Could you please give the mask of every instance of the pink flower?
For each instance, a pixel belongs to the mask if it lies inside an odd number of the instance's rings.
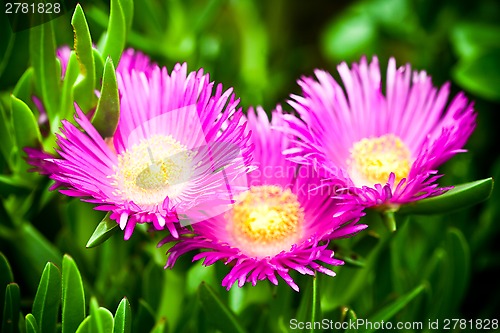
[[[385,88],[382,84],[378,60],[375,56],[369,64],[365,57],[350,69],[346,63],[339,64],[338,69],[343,87],[326,71],[315,70],[316,78],[304,77],[298,82],[303,91],[302,96],[292,95],[289,103],[298,113],[302,121],[290,115],[286,117],[289,128],[288,132],[296,134],[298,148],[285,152],[289,158],[301,164],[314,165],[324,173],[324,177],[347,176],[349,180],[346,185],[352,193],[356,194],[363,205],[394,208],[402,204],[443,193],[448,188],[438,188],[436,180],[442,176],[437,174],[437,167],[458,153],[465,152],[462,148],[473,131],[476,117],[472,105],[461,92],[448,102],[450,86],[446,84],[439,89],[434,87],[429,76],[424,72],[411,71],[410,64],[397,69],[394,58],[389,60]]]
[[[186,64],[177,64],[171,72],[150,63],[144,56],[125,52],[116,72],[120,94],[120,116],[115,134],[109,138],[102,138],[86,116],[77,107],[75,119],[78,127],[66,120],[62,122],[61,134],[57,135],[58,153],[60,157],[49,158],[49,154],[27,150],[30,162],[44,174],[56,181],[55,187],[63,187],[60,192],[98,205],[96,209],[110,212],[110,218],[116,221],[125,232],[125,239],[130,238],[136,224],[150,222],[156,230],[168,229],[174,237],[178,237],[179,219],[184,225],[197,222],[209,215],[220,214],[244,186],[232,186],[247,170],[245,166],[250,157],[251,146],[248,142],[250,136],[245,134],[245,124],[241,121],[242,113],[231,89],[224,91],[220,84],[215,87],[203,70],[188,73]]]
[[[270,129],[274,126],[284,126],[281,110],[279,107],[273,114],[271,124],[262,108],[258,109],[256,115],[251,109],[248,115],[248,124],[255,145],[254,162],[256,169],[248,174],[249,190],[239,195],[231,209],[223,214],[193,225],[193,231],[183,230],[179,241],[168,236],[158,246],[174,241],[178,242],[169,249],[166,267],[173,267],[178,257],[192,250],[203,250],[194,256],[193,260],[205,259],[203,265],[211,265],[220,260],[232,268],[221,284],[229,290],[237,280],[240,287],[249,281],[254,285],[260,280],[269,280],[274,284],[278,284],[277,275],[284,279],[295,291],[299,290],[289,273],[294,270],[302,274],[314,275],[315,271],[334,276],[336,274],[325,265],[342,265],[343,261],[333,258],[334,252],[327,248],[330,240],[355,234],[367,226],[356,224],[362,214],[360,206],[354,204],[333,199],[328,188],[322,186],[318,177],[310,167],[300,166],[284,158],[280,151],[290,147],[290,140],[284,133]]]

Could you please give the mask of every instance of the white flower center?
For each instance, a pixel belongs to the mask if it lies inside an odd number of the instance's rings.
[[[193,168],[192,161],[194,153],[171,136],[155,135],[146,140],[142,140],[139,144],[134,145],[118,156],[118,165],[116,169],[116,173],[112,176],[115,180],[113,184],[117,187],[116,194],[139,205],[161,205],[166,197],[174,198],[180,194],[184,188],[192,173]]]

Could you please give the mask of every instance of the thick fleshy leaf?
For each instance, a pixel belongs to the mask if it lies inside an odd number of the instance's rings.
[[[93,48],[94,65],[95,71],[96,82],[102,82],[103,75],[104,69],[104,61],[101,55],[97,49]]]
[[[398,213],[405,214],[433,214],[446,213],[468,207],[476,204],[488,199],[491,194],[493,187],[493,179],[490,178],[485,179],[458,185],[449,191],[441,195],[434,197],[421,200],[416,202],[403,205],[399,208]]]
[[[80,72],[79,65],[76,53],[73,51],[71,51],[66,70],[63,84],[62,88],[61,109],[60,113],[62,118],[67,119],[73,122],[74,106],[74,92],[73,87],[78,77]]]
[[[132,319],[131,310],[130,304],[127,298],[123,298],[118,307],[115,314],[114,320],[114,324],[113,333],[131,333],[131,323]]]
[[[30,108],[21,100],[12,95],[11,96],[12,119],[15,132],[16,144],[19,149],[29,146],[30,147],[38,147],[41,143],[41,133],[34,115]]]
[[[302,298],[301,303],[298,310],[297,317],[298,322],[315,322],[321,320],[321,312],[320,299],[318,289],[318,282],[316,277],[313,277],[308,285]],[[320,330],[316,330],[313,325],[310,330],[305,330],[308,332],[317,332]]]
[[[75,332],[80,324],[85,319],[85,295],[81,276],[77,266],[73,259],[69,255],[64,255],[62,266],[62,332],[64,333]]]
[[[500,85],[500,64],[498,60],[500,57],[500,48],[488,50],[474,57],[461,60],[453,70],[453,76],[456,82],[466,90],[478,95],[486,99],[497,101],[500,101],[500,92],[498,88]]]
[[[336,60],[352,60],[356,59],[362,54],[368,54],[373,52],[373,47],[376,43],[378,37],[376,23],[374,20],[366,11],[355,8],[353,8],[331,22],[331,23],[325,30],[322,40],[322,47],[326,55],[330,58]]]
[[[459,57],[466,58],[472,58],[485,51],[486,50],[500,47],[500,40],[498,37],[500,34],[500,27],[496,25],[474,22],[465,22],[454,25],[451,37],[451,41],[455,51]]]
[[[5,292],[5,298],[3,312],[1,327],[2,328],[1,332],[7,333],[11,333],[18,332],[18,328],[20,308],[20,293],[19,286],[15,283],[11,283],[6,286]]]
[[[34,300],[32,313],[35,318],[41,333],[56,332],[56,325],[61,297],[61,274],[58,268],[54,264],[49,262],[46,265],[41,278]]]
[[[392,318],[396,314],[400,311],[425,290],[425,285],[423,284],[418,286],[414,289],[391,303],[385,306],[374,314],[366,319],[366,322],[374,323],[378,322],[379,323],[383,321],[386,322]],[[366,333],[371,333],[377,331],[375,324],[370,326],[365,327],[362,322],[357,319],[356,323],[359,330],[353,329],[347,329],[346,332],[357,332],[360,330]]]
[[[28,281],[30,286],[37,286],[39,282],[39,278],[46,267],[48,261],[52,262],[59,267],[61,267],[62,261],[62,255],[54,244],[47,240],[44,235],[29,223],[22,223],[12,242],[16,255],[16,260],[23,263],[21,270],[23,271],[25,279]],[[34,312],[33,313],[37,319],[38,324],[41,330],[41,324]]]
[[[89,316],[87,316],[80,324],[76,332],[77,333],[92,333],[91,328],[91,323],[90,325],[91,317]]]
[[[101,93],[94,116],[93,115],[92,124],[104,138],[108,137],[112,137],[115,132],[119,119],[120,109],[118,88],[116,78],[115,70],[112,59],[107,57],[105,65]]]
[[[105,308],[99,307],[96,299],[92,298],[90,302],[90,331],[96,333],[113,333],[113,316],[111,312]]]
[[[0,103],[0,152],[11,169],[13,169],[14,161],[13,154],[14,140],[13,128],[8,120],[10,117]]]
[[[200,300],[202,307],[206,314],[208,319],[215,327],[223,332],[245,332],[244,328],[240,324],[238,319],[235,315],[213,290],[212,288],[203,282],[200,286],[198,291]]]
[[[29,101],[32,97],[33,93],[34,71],[32,67],[29,67],[24,73],[17,83],[13,91],[13,95],[17,96],[20,99],[24,101]]]
[[[134,8],[134,4],[133,0],[120,0],[120,4],[122,9],[125,21],[126,34],[127,32],[127,35],[131,28],[133,20]]]
[[[5,289],[8,284],[13,282],[13,276],[11,268],[9,263],[6,257],[0,251],[0,313],[3,313],[3,301],[5,293]]]
[[[38,325],[34,316],[30,313],[26,315],[25,319],[26,333],[37,333],[39,332]]]
[[[30,57],[34,70],[35,85],[42,98],[43,103],[49,119],[52,122],[59,122],[56,118],[56,113],[59,107],[61,70],[56,58],[56,48],[54,31],[52,21],[41,24],[30,29]]]
[[[447,231],[446,236],[441,247],[437,248],[431,257],[424,271],[424,277],[429,280],[431,295],[427,309],[433,318],[445,318],[453,315],[457,310],[461,300],[467,287],[470,275],[470,252],[467,241],[461,232],[457,229],[453,228]]]
[[[120,0],[111,0],[111,5],[109,22],[106,37],[102,54],[104,58],[111,57],[113,63],[118,64],[123,50],[125,46],[126,36],[126,28],[127,23],[124,14]],[[129,6],[127,4],[127,10],[129,10]]]
[[[74,32],[74,46],[80,66],[80,73],[83,78],[78,83],[74,88],[74,93],[76,102],[84,112],[87,112],[94,107],[96,98],[94,90],[95,90],[95,80],[94,57],[91,37],[85,16],[80,4],[77,4],[71,22]]]
[[[118,225],[116,221],[109,219],[110,213],[107,213],[106,215],[96,228],[86,245],[87,248],[92,248],[97,246],[101,244],[111,237],[115,232],[119,230]]]

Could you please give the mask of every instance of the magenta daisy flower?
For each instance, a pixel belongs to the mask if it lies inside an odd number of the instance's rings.
[[[209,216],[220,214],[244,186],[232,186],[241,178],[246,179],[245,173],[251,149],[245,130],[245,124],[241,121],[242,113],[231,89],[224,91],[221,85],[216,86],[202,70],[188,73],[186,64],[177,64],[171,73],[142,59],[124,57],[125,61],[120,63],[117,79],[120,92],[120,117],[115,134],[110,138],[102,138],[86,116],[77,107],[75,119],[78,127],[66,120],[62,122],[61,134],[57,136],[59,158],[52,158],[31,152],[32,162],[61,187],[60,192],[68,196],[81,197],[86,201],[97,204],[96,209],[110,212],[110,218],[116,221],[125,232],[125,240],[130,237],[137,223],[151,222],[156,230],[168,229],[175,238],[178,234],[179,220],[185,224],[194,223]],[[138,71],[134,69],[136,65],[140,67]]]
[[[438,187],[436,180],[441,176],[437,174],[437,167],[459,152],[465,152],[462,148],[473,131],[476,116],[472,105],[461,92],[448,102],[450,87],[448,83],[438,89],[433,86],[430,77],[424,72],[411,71],[410,64],[397,69],[394,58],[389,60],[385,88],[382,84],[378,60],[375,56],[369,64],[365,57],[350,69],[346,63],[339,64],[338,69],[343,87],[326,71],[315,70],[316,78],[304,77],[298,81],[304,96],[292,95],[289,103],[300,115],[301,121],[291,115],[286,117],[291,132],[297,135],[297,148],[284,152],[293,160],[301,164],[314,165],[325,172],[327,177],[333,175],[347,175],[349,179],[347,184],[365,206],[396,208],[401,204],[440,194],[448,189]]]
[[[283,126],[281,108],[273,113],[271,124],[262,108],[258,109],[256,115],[251,109],[248,115],[248,124],[255,147],[254,154],[254,164],[257,168],[248,174],[249,190],[239,195],[234,205],[225,213],[194,225],[192,231],[184,230],[178,242],[166,252],[169,256],[165,267],[173,267],[178,257],[192,250],[203,250],[194,256],[193,260],[204,259],[203,265],[211,265],[220,260],[232,268],[221,283],[229,290],[237,280],[240,287],[250,281],[254,286],[258,281],[267,279],[274,284],[278,284],[277,275],[284,279],[295,291],[299,290],[289,273],[294,270],[302,274],[314,275],[316,271],[333,276],[335,273],[324,265],[342,265],[343,261],[333,258],[334,252],[326,247],[331,239],[353,235],[367,226],[356,224],[362,214],[360,206],[345,202],[341,203],[331,197],[325,187],[320,187],[320,180],[310,167],[300,166],[284,158],[280,151],[290,147],[290,141],[284,133],[270,129],[274,126]],[[176,240],[168,236],[158,246]]]

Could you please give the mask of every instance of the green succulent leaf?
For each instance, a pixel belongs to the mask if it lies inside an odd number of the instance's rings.
[[[125,26],[127,34],[130,30],[132,25],[133,20],[134,8],[134,1],[132,0],[120,0],[120,4],[122,9],[125,21]]]
[[[54,332],[56,331],[56,325],[61,297],[61,274],[58,268],[54,264],[49,262],[46,265],[41,278],[35,297],[33,305],[33,315],[36,319],[41,333]]]
[[[21,99],[25,101],[29,101],[31,98],[33,94],[34,71],[33,67],[29,67],[24,73],[17,83],[13,91],[13,95],[14,95]]]
[[[463,296],[466,291],[470,275],[470,250],[467,242],[463,234],[458,229],[452,228],[446,232],[446,236],[441,247],[437,248],[426,266],[425,273],[425,277],[430,283],[433,301],[427,306],[433,318],[452,316],[455,312]]]
[[[13,149],[15,145],[13,135],[14,137],[12,125],[9,120],[10,117],[0,103],[0,152],[11,169],[13,169],[14,162],[13,159],[14,155],[13,154]]]
[[[104,61],[101,55],[97,49],[93,48],[94,65],[96,82],[102,82],[102,80],[104,69]]]
[[[91,330],[91,326],[90,321],[91,323],[91,317],[89,316],[87,316],[80,324],[76,332],[77,333],[93,333]]]
[[[375,322],[388,321],[396,314],[404,308],[413,300],[425,290],[426,286],[427,285],[423,284],[418,286],[406,294],[389,304],[384,307],[371,316],[369,316],[365,321],[373,323]],[[362,331],[366,333],[371,333],[377,331],[374,327],[372,327]],[[357,330],[353,329],[349,329],[345,332],[357,332]]]
[[[500,64],[498,60],[500,57],[500,47],[494,49],[488,50],[474,57],[462,59],[453,70],[453,76],[456,82],[465,89],[483,98],[495,101],[500,101],[500,92],[498,88],[500,85]]]
[[[491,194],[493,187],[493,177],[485,179],[458,185],[444,194],[434,197],[428,198],[404,205],[399,208],[398,213],[405,214],[438,214],[446,213],[472,206],[488,199]]]
[[[17,166],[18,170],[27,170],[31,168],[22,158],[26,154],[21,150],[26,147],[40,147],[42,139],[38,124],[32,111],[24,102],[12,95],[11,96],[12,120],[14,130],[14,134],[18,151]]]
[[[500,33],[500,26],[489,24],[474,22],[464,22],[462,23],[456,24],[452,31],[451,37],[451,41],[457,55],[463,58],[473,58],[487,50],[496,48],[500,48],[500,41],[498,37]]]
[[[348,60],[358,59],[361,54],[368,54],[373,53],[378,37],[376,22],[370,17],[369,13],[362,8],[352,8],[333,21],[326,29],[322,39],[322,48],[326,56],[332,59],[337,60],[341,59]]]
[[[3,302],[5,293],[5,289],[8,284],[13,282],[13,276],[11,268],[9,263],[6,257],[0,251],[0,313],[3,313]]]
[[[81,276],[77,266],[73,259],[69,255],[64,255],[62,265],[62,332],[64,333],[75,332],[80,324],[85,319],[85,296],[83,284]]]
[[[113,333],[131,333],[131,320],[132,320],[130,303],[127,298],[123,298],[118,307],[115,314],[114,320],[114,324]]]
[[[62,255],[54,244],[52,243],[31,224],[29,223],[22,223],[16,233],[12,241],[13,246],[16,252],[16,258],[19,262],[23,262],[21,269],[23,272],[25,277],[29,283],[35,286],[39,285],[39,276],[41,276],[43,271],[47,269],[47,261],[50,261],[59,267],[61,267],[62,261]],[[40,329],[41,329],[41,323],[36,315],[33,311]],[[53,268],[51,263],[51,273]],[[58,292],[60,295],[60,290]]]
[[[7,333],[11,333],[18,332],[17,326],[19,322],[20,306],[20,293],[19,286],[15,283],[11,283],[6,286],[5,292],[5,299],[3,311],[2,323],[1,328],[2,328],[1,332]]]
[[[20,149],[28,146],[31,147],[39,147],[42,141],[40,132],[37,121],[31,109],[21,100],[12,95],[11,96],[12,118],[17,146]]]
[[[39,331],[38,325],[34,316],[30,313],[26,315],[25,319],[26,333],[38,333]]]
[[[200,286],[198,291],[199,297],[202,307],[206,314],[208,319],[215,327],[224,332],[245,332],[245,329],[240,324],[236,316],[212,289],[212,288],[203,282]]]
[[[101,244],[111,237],[115,232],[119,230],[118,225],[115,221],[109,218],[111,213],[107,213],[106,215],[96,228],[86,245],[87,248],[92,248],[97,246]]]
[[[83,78],[78,82],[74,89],[75,98],[78,105],[82,108],[84,112],[87,112],[95,106],[95,101],[96,97],[94,92],[95,86],[95,79],[94,56],[91,37],[87,22],[84,13],[80,4],[77,4],[71,21],[74,31],[74,47],[80,66],[80,73]]]
[[[113,333],[113,326],[114,322],[113,320],[113,316],[111,312],[105,308],[99,307],[96,299],[92,298],[90,302],[90,331],[97,333]]]
[[[104,138],[113,136],[117,127],[119,119],[120,111],[119,97],[115,71],[111,58],[107,58],[105,63],[101,95],[99,99],[96,111],[92,120],[92,123],[98,131]]]
[[[72,116],[74,113],[74,84],[78,78],[80,72],[78,60],[75,51],[71,51],[67,66],[63,83],[62,91],[61,106],[61,117],[65,119],[72,120]]]
[[[41,94],[42,100],[49,119],[51,123],[59,123],[56,114],[59,107],[61,72],[60,66],[56,58],[56,48],[54,30],[52,20],[41,24],[30,29],[30,57],[34,71],[35,85],[39,94]]]
[[[121,3],[124,0],[111,0],[111,5],[109,22],[105,41],[103,49],[102,54],[104,58],[111,57],[113,63],[118,64],[123,50],[125,46],[126,36],[127,23]],[[130,6],[128,3],[125,10],[130,11]]]
[[[449,304],[447,304],[445,308],[452,309],[460,304],[462,298],[467,290],[470,273],[470,251],[468,243],[461,231],[455,228],[452,228],[447,231],[445,242],[445,248],[450,259],[449,263],[451,272],[447,274],[450,278],[449,282],[454,288],[447,288],[450,292],[450,297]]]

